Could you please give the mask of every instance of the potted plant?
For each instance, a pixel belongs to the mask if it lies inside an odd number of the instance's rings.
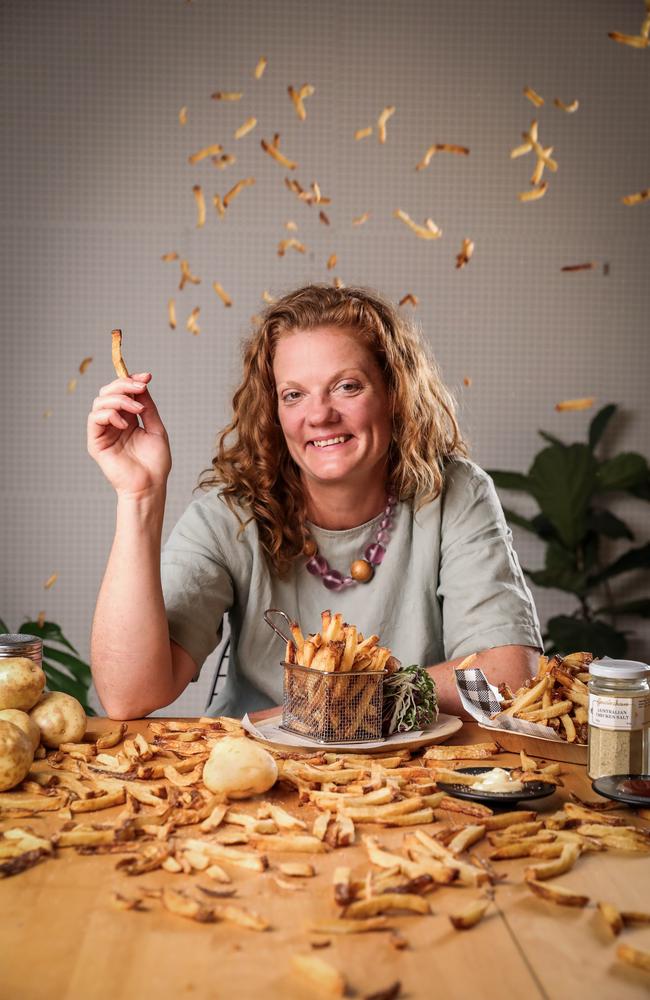
[[[608,563],[603,549],[607,539],[634,541],[632,530],[606,506],[608,501],[615,493],[626,493],[646,502],[650,500],[650,471],[647,460],[639,453],[625,452],[608,459],[599,458],[599,444],[606,427],[616,411],[616,405],[610,403],[597,413],[590,424],[587,443],[566,444],[544,431],[539,432],[547,444],[534,458],[527,474],[495,470],[489,471],[498,489],[528,493],[536,502],[540,511],[531,520],[504,506],[508,521],[538,536],[546,546],[544,569],[524,569],[525,574],[537,586],[558,589],[571,595],[578,604],[573,612],[549,618],[544,637],[548,653],[587,650],[598,656],[625,657],[628,646],[628,632],[620,625],[621,619],[637,616],[650,617],[650,597],[642,595],[632,601],[618,598],[611,581],[630,571],[650,569],[650,542],[634,546]]]

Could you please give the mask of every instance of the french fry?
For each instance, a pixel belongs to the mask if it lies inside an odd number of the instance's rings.
[[[456,255],[456,269],[460,269],[468,264],[473,254],[475,245],[471,239],[464,238],[463,240],[460,252]]]
[[[354,136],[355,140],[358,141],[368,137],[372,134],[373,130],[372,126],[368,126],[359,129],[355,131]]]
[[[439,239],[442,235],[442,230],[429,218],[426,219],[424,225],[417,224],[404,210],[396,209],[392,215],[403,222],[421,239],[430,240]]]
[[[539,95],[532,87],[526,86],[523,90],[524,96],[528,98],[536,107],[540,107],[545,103],[544,98]]]
[[[482,759],[496,755],[502,751],[497,743],[493,742],[484,742],[465,746],[435,745],[428,748],[423,755],[424,761],[435,760],[453,760]]]
[[[554,98],[554,105],[561,110],[567,113],[574,113],[578,110],[579,106],[579,102],[576,98],[571,102],[567,104],[558,98]]]
[[[224,208],[227,208],[237,195],[244,189],[255,184],[255,177],[247,177],[237,182],[223,198],[223,202]]]
[[[130,377],[122,355],[122,331],[119,329],[114,329],[111,334],[112,340],[112,362],[115,370],[118,377],[127,379]]]
[[[205,147],[188,157],[188,163],[194,165],[211,156],[215,156],[221,152],[223,147],[218,144],[212,144],[212,145]]]
[[[530,879],[543,881],[565,873],[571,869],[580,855],[581,851],[579,845],[570,843],[566,843],[558,859],[526,868],[524,872],[524,878],[527,882]]]
[[[519,192],[517,196],[521,202],[529,202],[539,200],[545,195],[548,188],[547,182],[543,181],[539,186],[523,192]]]
[[[458,913],[449,915],[449,919],[455,929],[460,930],[470,929],[482,920],[492,900],[488,897],[477,900],[472,903],[462,911]]]
[[[396,108],[393,106],[388,106],[383,109],[379,116],[377,121],[378,137],[378,141],[383,144],[386,142],[386,123],[395,112]]]
[[[284,862],[277,866],[279,871],[292,878],[312,878],[315,874],[315,870],[312,864],[308,862]]]
[[[264,57],[260,57],[257,63],[253,72],[254,78],[257,80],[261,79],[263,74],[269,61]]]
[[[236,101],[240,100],[244,94],[241,92],[227,92],[219,91],[211,94],[211,99],[219,101],[225,101],[229,102]]]
[[[639,49],[647,48],[650,43],[649,38],[641,34],[639,35],[628,35],[615,31],[608,32],[608,37],[618,43],[631,47]]]
[[[355,901],[346,906],[343,912],[343,917],[347,919],[358,919],[377,916],[384,913],[404,910],[421,914],[427,914],[431,912],[428,901],[420,895],[405,893],[384,893],[367,899]]]
[[[383,916],[376,916],[363,919],[349,919],[339,918],[314,924],[310,928],[311,932],[325,935],[330,934],[350,934],[380,931],[389,931],[393,929],[387,918]]]
[[[600,914],[607,925],[613,936],[618,936],[623,929],[624,923],[621,912],[613,905],[604,901],[600,901],[597,905]]]
[[[239,140],[251,132],[257,126],[257,119],[251,116],[236,129],[233,136],[235,140]]]
[[[346,980],[342,973],[319,957],[307,955],[294,955],[291,960],[292,968],[306,984],[327,996],[341,997],[345,995],[347,987]]]
[[[288,88],[288,93],[294,105],[298,118],[303,121],[306,120],[307,115],[304,105],[304,100],[314,94],[315,88],[311,85],[305,84],[297,90],[293,88],[290,84]]]
[[[561,887],[547,885],[545,882],[527,878],[526,883],[529,889],[537,896],[548,901],[559,905],[582,908],[588,905],[590,901],[589,897]]]
[[[647,188],[635,193],[621,197],[621,202],[628,206],[636,205],[644,202],[650,199],[650,188]],[[650,43],[646,40],[646,45]]]
[[[205,225],[206,211],[205,201],[201,185],[194,185],[192,189],[194,196],[197,209],[197,220],[196,227],[200,228]]]
[[[593,407],[595,401],[594,397],[590,397],[586,398],[566,400],[557,403],[555,406],[556,411],[561,412],[585,410]]]
[[[290,160],[281,153],[277,147],[266,140],[262,138],[261,143],[261,148],[278,163],[282,166],[291,171],[297,169],[297,163]]]
[[[634,967],[650,973],[650,952],[643,951],[621,943],[617,948],[616,955],[619,960]]]
[[[213,288],[223,303],[225,307],[231,307],[233,303],[231,298],[219,282],[213,280]]]

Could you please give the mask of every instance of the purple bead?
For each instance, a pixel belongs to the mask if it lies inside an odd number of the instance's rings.
[[[344,581],[342,576],[337,570],[331,570],[322,576],[322,581],[326,588],[334,591],[338,591],[342,589],[344,585]]]
[[[397,504],[397,497],[393,495],[389,495],[387,498],[387,505],[393,507]]]
[[[390,539],[390,532],[387,530],[378,530],[376,537],[376,541],[380,543],[387,543]]]
[[[392,517],[386,516],[382,518],[380,524],[380,528],[389,530],[393,527]]]
[[[306,564],[306,568],[312,575],[319,576],[324,576],[329,570],[329,565],[326,559],[322,555],[316,554],[308,560]]]
[[[393,514],[393,508],[391,505],[387,505],[384,511],[384,517],[391,517]]]
[[[373,543],[366,548],[364,555],[367,560],[373,565],[379,565],[382,561],[386,551],[383,545],[379,543]]]
[[[352,577],[348,576],[343,578],[343,583],[345,587],[349,587],[355,585],[357,581]]]

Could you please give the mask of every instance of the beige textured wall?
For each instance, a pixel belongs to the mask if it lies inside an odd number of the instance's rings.
[[[188,502],[199,471],[209,463],[216,430],[225,421],[238,370],[240,343],[266,289],[276,295],[306,281],[332,278],[324,264],[333,251],[342,281],[373,286],[396,300],[410,290],[420,298],[417,317],[459,399],[461,421],[480,465],[525,470],[540,444],[537,427],[570,440],[582,440],[591,414],[557,414],[552,405],[561,398],[589,395],[622,405],[617,434],[607,434],[608,448],[645,450],[649,423],[647,313],[650,206],[623,207],[619,197],[650,185],[648,116],[650,53],[614,44],[606,31],[637,32],[643,16],[642,0],[550,0],[542,5],[511,0],[424,0],[335,2],[175,0],[4,0],[0,15],[4,91],[2,116],[3,284],[0,437],[2,479],[0,614],[13,626],[44,608],[87,658],[91,615],[113,532],[115,499],[85,451],[85,417],[99,386],[112,379],[108,334],[114,325],[125,329],[125,353],[132,370],[152,369],[152,389],[170,434],[174,458],[165,535]],[[530,156],[511,163],[508,154],[534,116],[560,167],[542,201],[524,206],[516,200],[532,169]],[[316,178],[331,200],[329,227],[284,187],[285,171],[262,152],[258,141],[277,131],[304,187]],[[197,230],[192,185],[201,182],[208,197],[248,175],[257,183],[237,198],[222,221],[209,209],[206,227]],[[398,206],[420,220],[430,215],[445,232],[440,241],[421,242],[391,215]],[[207,161],[191,168],[187,154],[216,141],[237,155],[237,163],[221,173]],[[385,146],[352,137],[388,104],[396,105]],[[202,712],[210,664],[169,714]],[[413,168],[432,141],[467,145],[470,157],[437,156],[425,172]],[[187,258],[203,282],[177,293],[178,265],[160,262],[167,250]],[[285,88],[307,82],[315,86],[305,123],[297,119]],[[292,217],[309,252],[277,257],[276,247]],[[649,506],[624,499],[616,508],[646,538]],[[537,590],[540,616],[573,608],[571,597]],[[515,538],[523,565],[539,566],[540,548],[519,531]],[[470,267],[454,270],[455,256],[467,235],[477,243]],[[650,633],[639,621],[632,654],[650,657]],[[580,98],[580,110],[569,116],[551,106],[553,97]],[[241,102],[221,105],[209,97],[216,90],[243,90]],[[225,310],[210,286],[215,278],[233,295],[234,307]],[[560,266],[589,260],[600,265],[592,272],[564,275]],[[233,141],[233,131],[252,114],[260,123],[245,139]],[[548,99],[538,111],[521,94],[527,83]],[[186,332],[184,319],[200,305],[200,336]],[[175,295],[180,326],[168,329],[165,304]],[[251,72],[261,54],[269,58],[265,76],[255,82]],[[354,228],[350,220],[366,210],[373,214],[366,226]],[[76,370],[86,354],[95,358],[83,377]],[[41,584],[54,570],[60,578],[48,593]],[[177,111],[188,106],[189,122],[181,129]],[[76,374],[76,392],[65,390]]]

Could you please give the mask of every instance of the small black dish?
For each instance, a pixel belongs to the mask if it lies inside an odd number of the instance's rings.
[[[634,794],[634,792],[620,789],[620,785],[622,781],[639,780],[650,782],[650,774],[618,774],[607,776],[603,776],[592,781],[592,789],[598,794],[612,800],[618,801],[631,806],[650,808],[650,796]]]
[[[437,782],[438,788],[458,798],[496,804],[505,804],[510,805],[517,802],[536,799],[552,795],[556,790],[556,786],[552,783],[541,781],[527,781],[520,791],[500,792],[481,790],[474,790],[472,786],[441,781]],[[468,767],[456,769],[458,773],[477,775],[493,770],[493,767],[482,766],[480,767]],[[510,773],[513,768],[502,768]]]

